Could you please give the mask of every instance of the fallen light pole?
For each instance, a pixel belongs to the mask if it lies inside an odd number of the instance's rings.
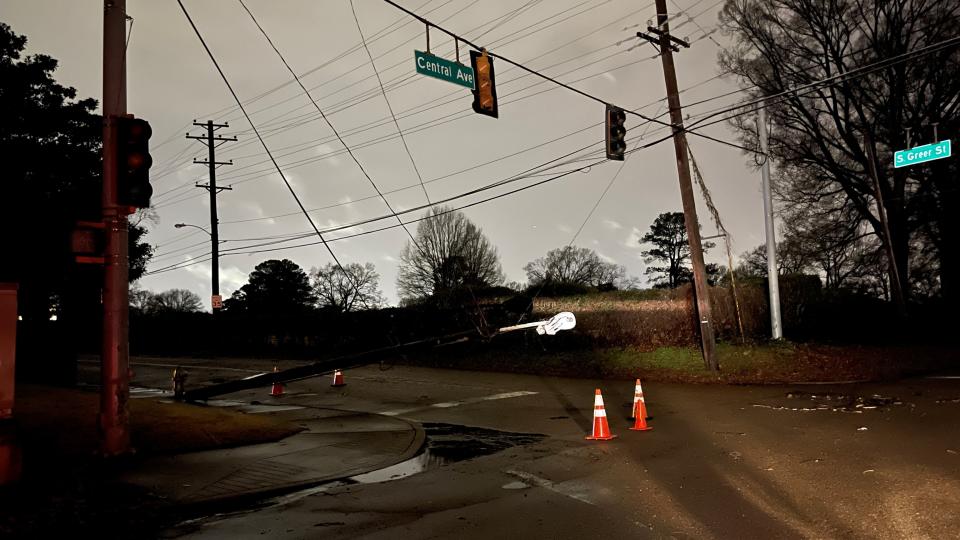
[[[183,392],[183,400],[188,401],[205,401],[210,398],[239,391],[285,383],[329,374],[338,369],[348,369],[376,362],[387,356],[399,353],[406,353],[459,343],[463,343],[475,338],[488,338],[492,336],[484,334],[477,330],[470,330],[437,337],[433,337],[321,361],[281,371],[264,373],[237,380],[207,386]],[[493,336],[530,328],[535,328],[539,335],[554,335],[561,331],[574,328],[577,320],[572,312],[562,312],[546,320],[498,328]]]

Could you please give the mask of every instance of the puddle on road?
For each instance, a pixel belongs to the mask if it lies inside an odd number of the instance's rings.
[[[752,404],[753,407],[775,410],[782,410],[798,412],[825,411],[850,413],[859,414],[869,410],[888,409],[894,406],[901,406],[905,403],[895,397],[885,396],[877,394],[873,394],[869,396],[856,396],[834,392],[812,393],[800,391],[791,391],[786,394],[787,400],[798,400],[812,402],[811,406],[796,406],[761,404]]]
[[[181,522],[173,528],[189,531],[201,524],[227,519],[269,507],[285,506],[311,496],[326,493],[336,488],[358,484],[371,484],[397,480],[440,467],[449,463],[459,462],[496,453],[511,448],[542,441],[547,435],[532,433],[515,433],[482,428],[440,423],[423,423],[426,439],[423,452],[408,460],[382,469],[336,481],[330,482],[262,500],[236,511],[199,517]]]
[[[493,454],[510,448],[534,443],[542,440],[547,436],[540,434],[506,432],[489,429],[442,423],[422,423],[426,437],[425,450],[411,459],[383,469],[351,477],[349,481],[365,484],[396,480],[439,467],[449,463],[458,462]]]

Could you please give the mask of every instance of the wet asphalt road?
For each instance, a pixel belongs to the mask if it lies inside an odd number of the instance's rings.
[[[644,384],[653,431],[628,431],[633,383],[402,367],[383,370],[373,366],[346,372],[347,387],[331,388],[327,378],[292,383],[283,398],[270,398],[265,390],[231,394],[229,400],[349,409],[398,415],[424,423],[434,449],[402,472],[423,471],[388,482],[335,484],[277,499],[264,506],[194,521],[161,533],[174,538],[580,538],[597,536],[618,538],[957,538],[960,524],[960,379],[914,379],[892,384],[745,387]],[[209,369],[214,361],[193,360],[192,381],[245,376],[273,365],[255,361],[228,361],[230,370]],[[594,388],[602,388],[612,432],[619,437],[605,443],[583,440],[591,425]],[[134,368],[141,386],[168,386],[169,360],[141,358]]]

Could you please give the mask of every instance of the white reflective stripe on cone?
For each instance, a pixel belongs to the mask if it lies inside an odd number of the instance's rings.
[[[602,409],[596,409],[594,413],[594,418],[606,417],[606,415],[605,410],[601,408]]]
[[[597,394],[595,396],[595,401],[594,405],[595,407],[599,406],[601,407],[604,405],[603,400],[601,395]]]

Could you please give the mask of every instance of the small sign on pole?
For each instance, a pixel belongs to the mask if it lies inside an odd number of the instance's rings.
[[[474,71],[472,67],[464,65],[441,58],[425,52],[415,50],[415,58],[416,72],[425,75],[456,84],[473,90],[475,87],[475,82]]]
[[[212,295],[211,300],[211,304],[213,309],[220,309],[223,307],[222,296],[218,294],[219,295]]]
[[[894,167],[899,168],[913,165],[935,160],[951,157],[951,142],[949,139],[937,142],[912,148],[907,150],[902,150],[894,152]]]

